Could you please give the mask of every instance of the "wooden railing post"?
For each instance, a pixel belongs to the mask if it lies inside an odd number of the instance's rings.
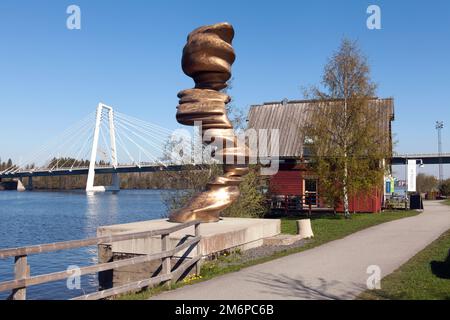
[[[199,276],[201,272],[201,254],[200,242],[198,242],[196,246],[197,248],[197,256],[200,256],[200,259],[197,261],[195,266],[196,270],[196,275]],[[196,223],[198,224],[195,224],[195,237],[199,237],[200,235],[200,223]]]
[[[171,270],[171,256],[167,257],[162,258],[162,275],[165,275],[170,274]],[[162,252],[169,250],[169,234],[165,234],[161,235],[161,248]],[[171,284],[171,281],[166,281],[166,286],[170,288]]]
[[[27,262],[27,258],[26,254],[21,256],[16,256],[15,259],[15,265],[14,269],[15,275],[15,279],[18,280],[26,278],[29,274],[29,268]],[[12,300],[26,300],[26,287],[22,287],[24,288],[18,288],[13,290],[11,295],[10,298]]]
[[[98,299],[163,283],[170,287],[172,282],[181,277],[186,271],[192,270],[194,263],[198,275],[200,271],[201,258],[200,231],[200,221],[190,221],[166,229],[143,231],[128,234],[106,235],[94,238],[61,242],[8,249],[0,249],[0,259],[15,258],[14,263],[14,280],[0,282],[0,292],[13,290],[7,299],[26,300],[26,291],[28,287],[59,280],[67,279],[70,275],[66,270],[30,277],[30,268],[27,261],[28,255],[89,246],[113,243],[127,240],[161,236],[161,252],[115,261],[104,261],[95,265],[80,267],[80,275],[96,273],[112,270],[137,264],[161,260],[161,273],[157,276],[113,288],[82,296],[83,299]],[[174,246],[170,244],[169,234],[193,226],[195,230],[195,238],[189,239],[192,234],[191,230],[185,242]],[[193,246],[197,246],[197,256],[182,263],[177,263],[177,269],[172,271],[172,259],[178,252],[187,249],[191,252]]]

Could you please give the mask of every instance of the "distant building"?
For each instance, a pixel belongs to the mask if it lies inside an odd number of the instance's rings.
[[[309,157],[307,145],[305,145],[305,137],[301,135],[300,125],[308,120],[307,110],[317,102],[312,100],[290,101],[284,100],[279,102],[270,102],[259,105],[252,105],[249,111],[247,128],[257,129],[278,129],[280,136],[280,147],[279,151],[280,167],[278,173],[271,177],[270,181],[269,192],[275,199],[273,205],[279,209],[292,210],[308,209],[310,205],[315,209],[327,209],[320,196],[320,183],[313,173],[307,171],[305,164]],[[350,200],[350,210],[357,212],[377,212],[381,211],[384,194],[384,182],[380,182],[380,186],[370,194],[361,195]],[[390,150],[392,150],[392,122],[394,118],[394,102],[392,98],[385,99],[373,98],[368,104],[379,109],[380,121],[380,128],[388,132]]]

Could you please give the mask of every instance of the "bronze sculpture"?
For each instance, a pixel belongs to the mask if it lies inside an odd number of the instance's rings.
[[[236,58],[232,45],[234,34],[233,27],[227,23],[219,23],[214,25],[204,26],[196,29],[188,35],[187,42],[183,50],[182,63],[182,68],[185,74],[193,78],[195,84],[195,88],[184,90],[178,93],[179,101],[176,118],[179,123],[192,126],[197,120],[202,122],[202,134],[208,130],[208,135],[222,142],[222,147],[215,151],[215,156],[221,158],[224,164],[230,158],[234,159],[233,163],[224,165],[224,176],[218,177],[208,184],[205,191],[196,195],[182,208],[169,214],[169,221],[176,222],[184,222],[194,220],[200,220],[204,222],[214,222],[219,221],[219,216],[221,212],[232,204],[239,196],[239,185],[242,180],[242,176],[248,172],[248,168],[244,165],[239,165],[235,163],[238,157],[243,157],[246,163],[248,152],[246,146],[238,146],[232,124],[226,114],[226,104],[230,102],[230,97],[225,93],[220,91],[227,87],[227,82],[231,76],[231,66]]]

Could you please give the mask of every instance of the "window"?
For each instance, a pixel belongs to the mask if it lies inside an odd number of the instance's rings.
[[[312,151],[311,148],[313,144],[313,139],[311,138],[306,136],[304,139],[303,148],[303,157],[308,157],[312,155]]]
[[[318,204],[318,194],[317,189],[318,182],[317,184],[317,179],[305,179],[304,182],[304,202],[306,206],[312,205],[310,206],[317,206]]]

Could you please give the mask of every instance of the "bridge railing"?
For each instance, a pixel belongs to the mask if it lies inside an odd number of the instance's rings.
[[[450,153],[440,153],[442,154],[436,153],[414,153],[408,154],[394,153],[393,156],[395,158],[410,158],[408,159],[427,157],[440,157],[438,156],[445,157],[449,157],[450,155]]]
[[[73,299],[80,300],[96,300],[164,283],[170,283],[177,280],[190,268],[194,266],[196,274],[200,274],[200,264],[201,254],[197,249],[197,255],[179,265],[174,271],[171,266],[171,260],[177,252],[186,249],[191,250],[197,247],[201,239],[199,221],[191,221],[170,228],[132,233],[127,233],[97,237],[88,239],[61,242],[0,250],[0,259],[14,257],[14,266],[15,280],[0,282],[0,292],[12,290],[9,300],[25,300],[27,287],[70,278],[74,273],[75,269],[34,276],[30,276],[30,267],[27,262],[27,255],[36,254],[103,244],[109,244],[114,242],[144,238],[157,236],[161,236],[161,252],[105,263],[82,267],[76,270],[79,276],[96,273],[117,268],[158,260],[162,261],[161,273],[157,276],[81,296]],[[195,225],[195,233],[193,237],[169,250],[169,235],[175,232]]]

